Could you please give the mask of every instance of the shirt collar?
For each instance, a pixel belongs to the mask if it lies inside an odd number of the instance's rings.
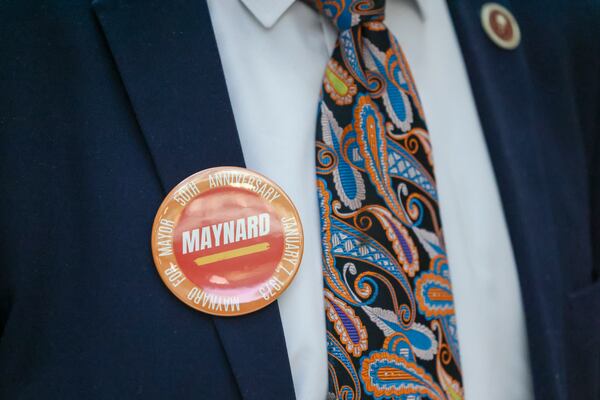
[[[276,23],[289,7],[293,4],[295,0],[241,0],[246,7],[265,28],[270,28],[276,24]]]
[[[285,12],[296,0],[241,0],[246,7],[265,28],[269,28],[273,27]],[[393,0],[396,1],[409,1],[417,10],[422,19],[425,19],[425,10],[424,6],[425,0]]]

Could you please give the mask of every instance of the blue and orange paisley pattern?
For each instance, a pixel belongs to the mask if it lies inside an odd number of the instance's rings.
[[[313,6],[334,23],[339,31],[338,41],[324,74],[322,94],[318,109],[317,138],[317,183],[321,224],[329,367],[329,398],[350,400],[367,399],[400,399],[404,400],[447,399],[463,399],[460,359],[452,290],[439,215],[438,199],[429,138],[421,104],[405,57],[399,45],[384,25],[384,0],[313,0]]]

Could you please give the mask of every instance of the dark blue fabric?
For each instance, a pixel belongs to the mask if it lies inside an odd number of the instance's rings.
[[[293,387],[277,305],[243,318],[214,319],[187,308],[172,296],[157,277],[148,249],[152,218],[166,191],[190,173],[214,165],[244,165],[205,3],[201,0],[165,1],[100,0],[92,6],[88,0],[46,2],[17,0],[0,3],[0,232],[0,398],[97,399],[114,398],[293,399]],[[500,189],[519,270],[527,320],[536,395],[540,399],[600,399],[600,148],[600,98],[600,13],[597,1],[504,1],[520,23],[523,39],[517,51],[499,50],[481,30],[478,0],[449,1]]]
[[[600,399],[600,284],[597,279],[600,262],[600,254],[593,253],[592,244],[598,240],[598,223],[600,203],[598,196],[598,154],[600,95],[600,54],[599,49],[600,25],[599,2],[556,1],[500,1],[512,11],[521,28],[522,42],[515,51],[502,50],[491,42],[482,29],[479,18],[482,1],[450,1],[449,5],[461,45],[502,198],[518,269],[525,308],[536,399]]]
[[[244,164],[206,4],[197,0],[176,2],[90,3],[86,1],[4,4],[0,12],[1,38],[0,169],[4,195],[0,196],[2,319],[4,327],[0,344],[0,398],[71,398],[104,399],[112,398],[291,399],[294,392],[277,303],[249,316],[234,318],[213,318],[189,309],[168,292],[161,282],[151,260],[149,241],[153,217],[166,192],[188,175],[211,166]]]

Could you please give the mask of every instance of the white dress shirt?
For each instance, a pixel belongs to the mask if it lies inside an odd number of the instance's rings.
[[[423,103],[431,138],[440,200],[440,208],[454,292],[465,397],[470,400],[532,399],[532,390],[523,311],[516,267],[498,190],[456,35],[444,0],[387,0],[385,23],[395,35],[407,56]],[[331,23],[304,4],[290,0],[207,0],[247,167],[271,178],[283,188],[298,208],[305,231],[305,252],[299,272],[292,285],[278,300],[296,395],[299,400],[317,400],[326,398],[328,380],[319,218],[315,180],[315,144],[317,103],[325,66],[333,49],[337,34]]]

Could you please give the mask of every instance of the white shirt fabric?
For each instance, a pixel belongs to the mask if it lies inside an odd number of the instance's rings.
[[[524,400],[533,398],[522,303],[514,259],[499,194],[461,53],[445,0],[387,0],[385,23],[401,44],[410,64],[424,107],[431,138],[439,193],[441,214],[454,293],[465,397],[472,400]],[[301,2],[290,0],[207,0],[235,118],[247,167],[271,178],[283,188],[299,209],[305,233],[305,252],[299,272],[292,285],[278,300],[296,395],[299,400],[326,399],[328,380],[319,219],[315,179],[315,144],[317,103],[325,66],[333,49],[337,34],[331,23]]]

